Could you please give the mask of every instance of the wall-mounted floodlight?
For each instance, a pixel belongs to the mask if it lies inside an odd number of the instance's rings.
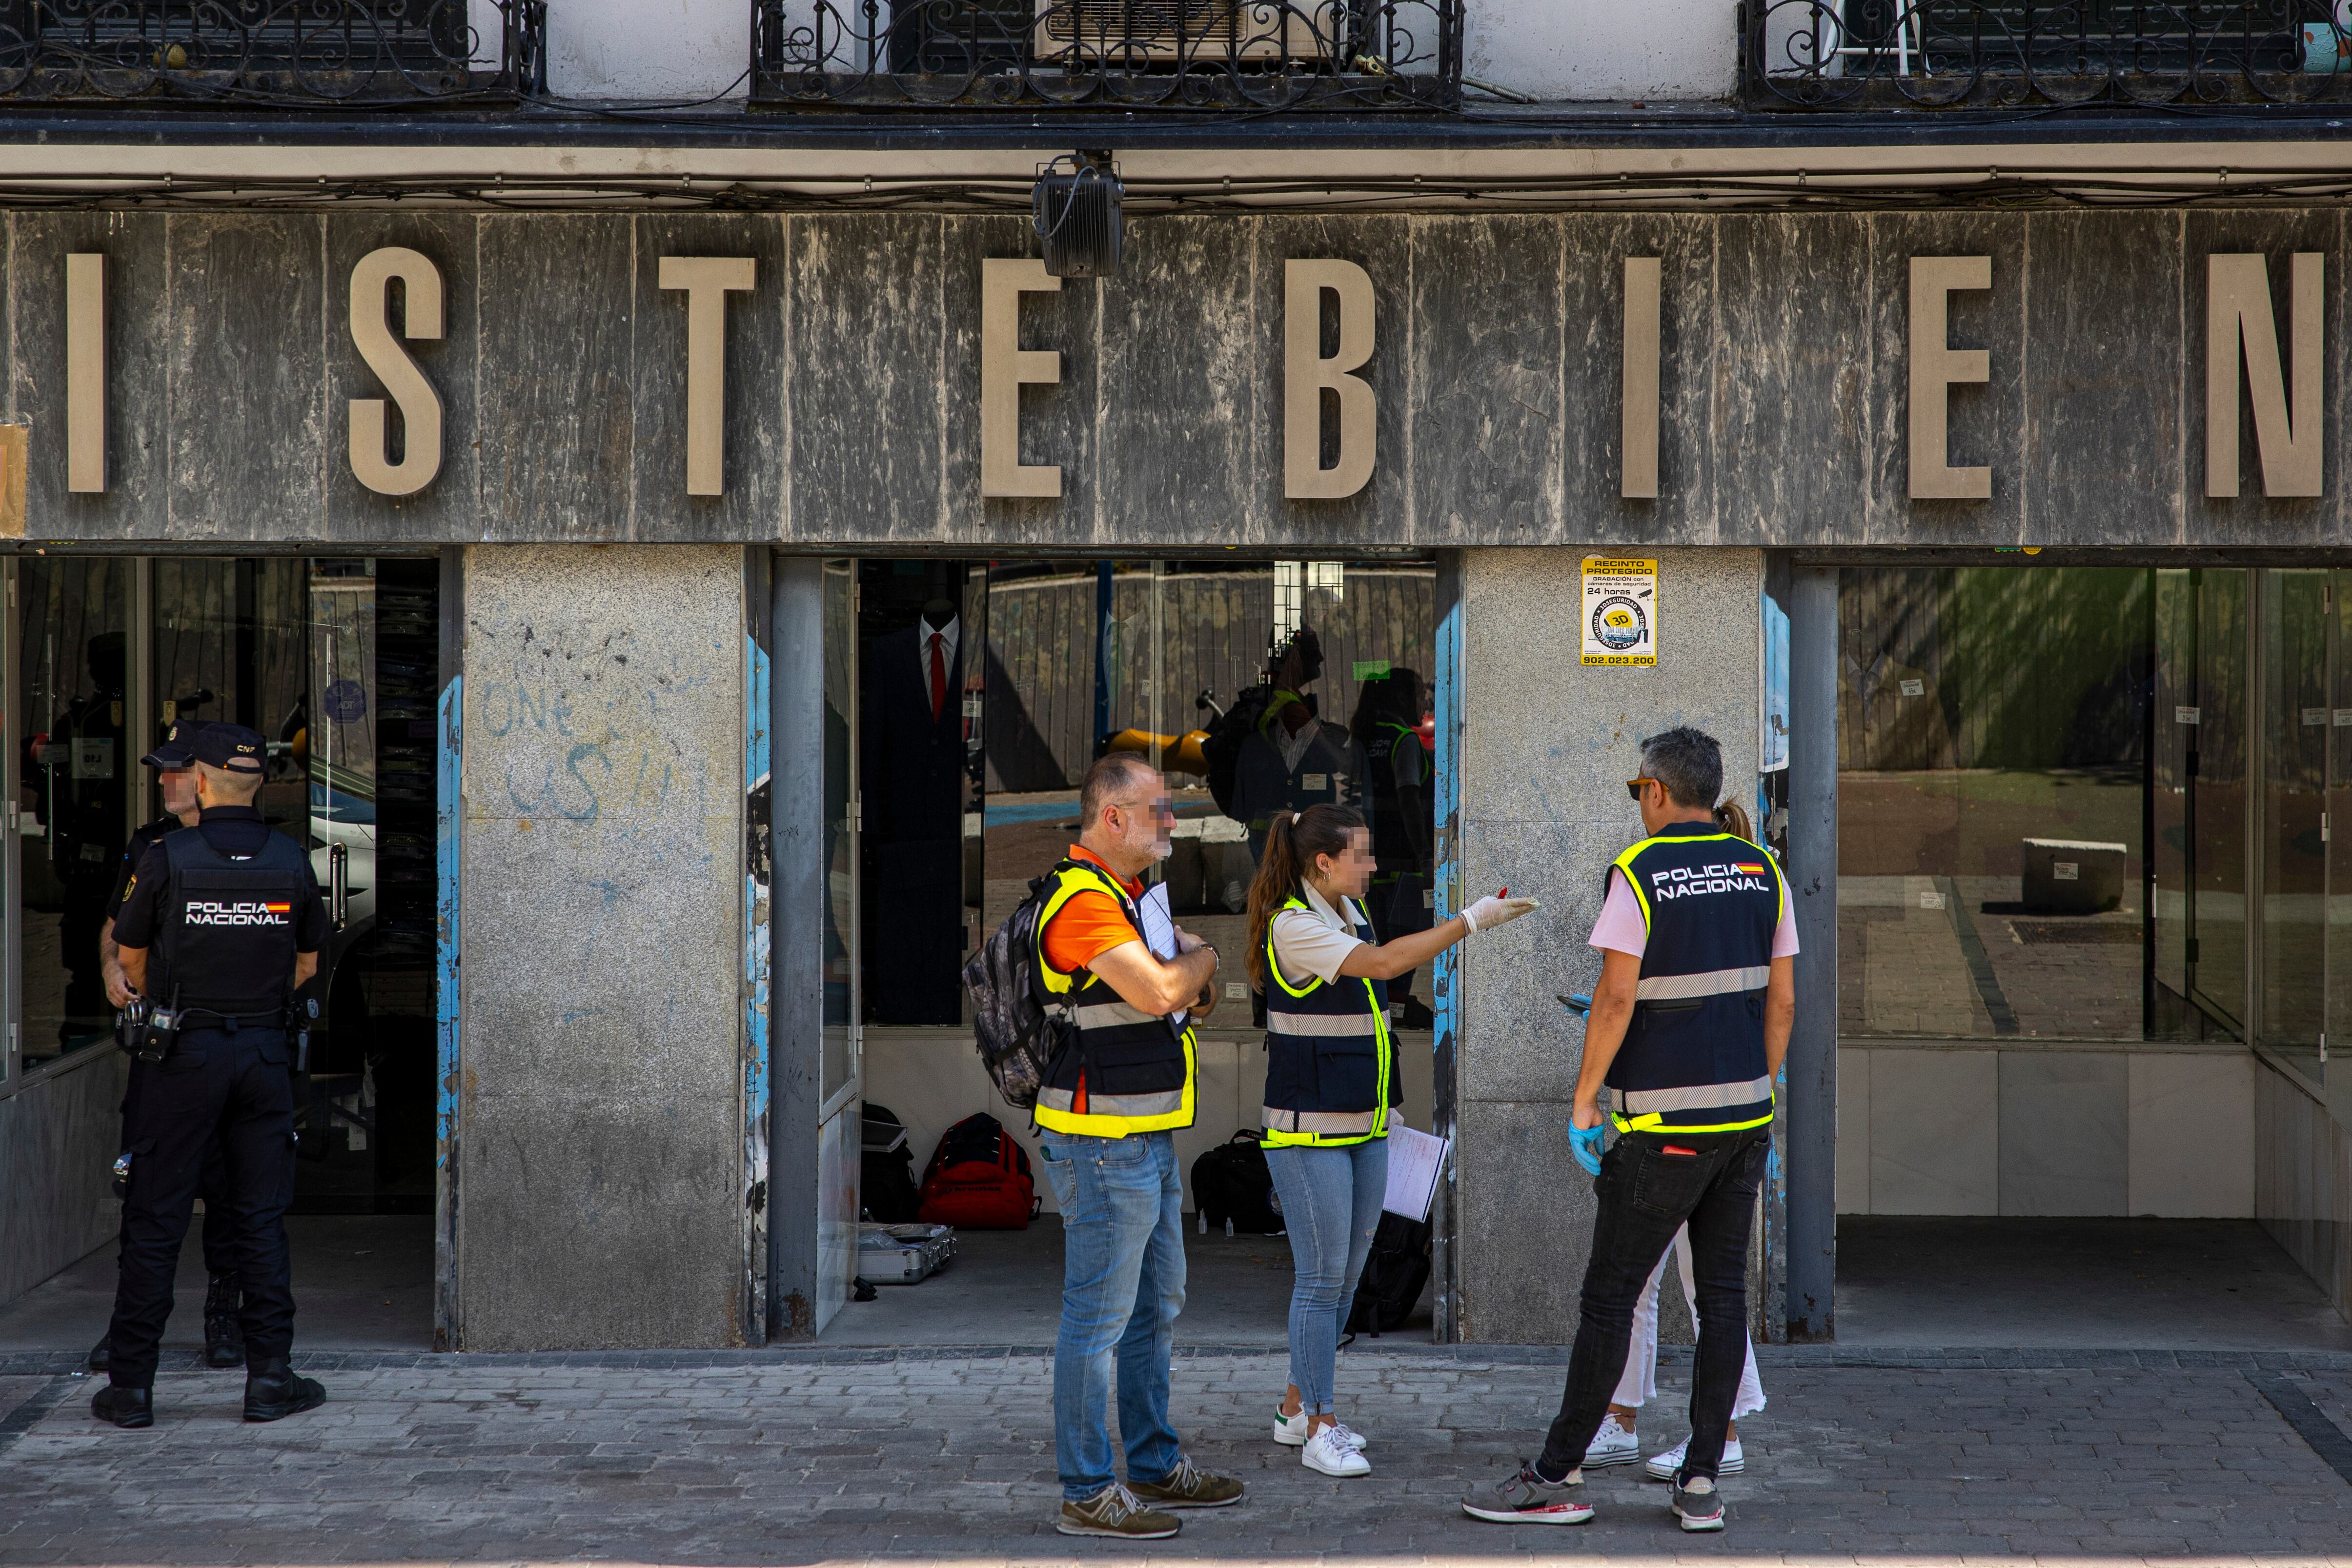
[[[1123,229],[1121,204],[1123,193],[1110,152],[1081,152],[1057,159],[1042,168],[1033,193],[1033,223],[1042,245],[1045,272],[1059,278],[1114,277],[1120,271]]]

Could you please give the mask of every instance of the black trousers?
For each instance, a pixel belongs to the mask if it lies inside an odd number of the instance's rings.
[[[1716,1477],[1747,1354],[1746,1269],[1756,1200],[1769,1146],[1769,1128],[1760,1127],[1727,1134],[1636,1134],[1622,1136],[1605,1155],[1594,1186],[1600,1204],[1581,1297],[1580,1318],[1559,1416],[1549,1428],[1539,1467],[1546,1476],[1559,1476],[1578,1466],[1597,1432],[1628,1359],[1633,1313],[1643,1288],[1681,1226],[1689,1227],[1699,1326],[1689,1413],[1692,1429],[1683,1474]]]
[[[294,1313],[284,1215],[292,1197],[295,1143],[288,1036],[282,1030],[193,1030],[183,1035],[169,1058],[153,1068],[137,1100],[136,1123],[127,1142],[132,1159],[121,1227],[117,1298],[110,1331],[110,1378],[118,1386],[152,1387],[161,1339],[172,1308],[173,1278],[209,1145],[217,1148],[226,1176],[226,1213],[217,1215],[208,1199],[207,1231],[218,1217],[227,1219],[243,1299],[240,1316],[249,1368],[289,1354]]]
[[[206,1219],[202,1231],[202,1245],[207,1275],[235,1274],[237,1267],[229,1203],[226,1166],[216,1139],[207,1143],[199,1166],[198,1195],[205,1203]],[[123,1118],[122,1148],[128,1151],[136,1134],[139,1103],[156,1066],[134,1058],[131,1064],[125,1093],[121,1108]]]

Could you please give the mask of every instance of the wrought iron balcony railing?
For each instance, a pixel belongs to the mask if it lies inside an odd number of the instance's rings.
[[[2015,0],[1748,0],[1743,9],[1743,96],[1750,107],[1769,110],[2121,106],[2341,105],[2352,99],[2352,0],[2178,0],[2171,4],[2108,0],[2040,5]]]
[[[0,0],[0,104],[68,104],[131,99],[275,107],[512,101],[544,86],[545,0]]]
[[[1463,0],[754,0],[754,101],[785,109],[909,110],[994,108],[1118,110],[1451,110],[1461,105]]]

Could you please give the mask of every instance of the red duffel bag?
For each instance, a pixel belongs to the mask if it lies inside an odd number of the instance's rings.
[[[972,1229],[1025,1229],[1039,1208],[1027,1153],[992,1115],[982,1113],[962,1119],[946,1131],[926,1168],[920,1187],[919,1220]]]

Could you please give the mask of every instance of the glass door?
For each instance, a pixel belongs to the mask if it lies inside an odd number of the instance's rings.
[[[130,643],[134,563],[121,558],[37,556],[15,561],[7,717],[15,788],[7,809],[16,863],[7,894],[14,977],[10,1027],[14,1072],[34,1071],[110,1042],[113,1014],[100,967],[99,943],[142,792],[131,788],[138,754]]]
[[[2194,793],[2191,823],[2193,901],[2189,959],[2191,993],[2205,1009],[2242,1032],[2246,1008],[2248,781],[2248,571],[2207,570],[2199,574],[2196,651],[2198,733],[2186,758]]]
[[[824,861],[826,872],[823,1039],[819,1082],[818,1278],[814,1325],[819,1333],[847,1301],[856,1270],[862,1152],[862,1016],[859,971],[861,810],[858,790],[857,571],[855,560],[826,560],[823,571]]]
[[[2166,568],[2153,572],[2154,676],[2148,841],[2153,976],[2161,995],[2185,998],[2189,992],[2188,970],[2191,792],[2188,763],[2200,730],[2195,679],[2196,572]]]
[[[2271,569],[2260,573],[2263,702],[2262,792],[2258,1030],[2262,1042],[2315,1072],[2325,1021],[2323,976],[2326,956],[2327,757],[2333,709],[2329,695],[2329,571],[2315,569]]]
[[[2337,570],[2328,574],[2326,622],[2329,652],[2326,742],[2326,809],[2322,820],[2326,864],[2324,979],[2325,1016],[2316,1071],[2336,1118],[2352,1125],[2352,1072],[2328,1073],[2328,1041],[2352,1042],[2352,838],[2339,830],[2352,811],[2352,570]]]

